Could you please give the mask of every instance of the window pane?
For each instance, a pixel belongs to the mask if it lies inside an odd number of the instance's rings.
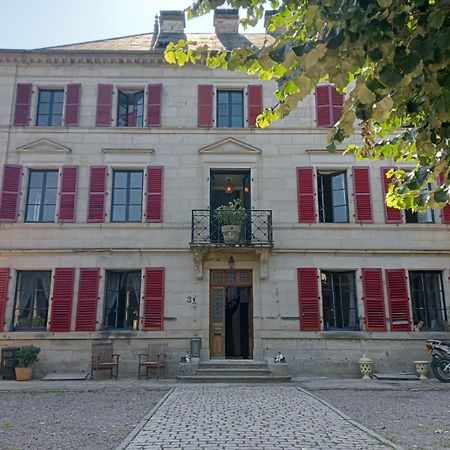
[[[62,124],[62,115],[60,114],[57,115],[53,114],[51,120],[50,124],[48,125],[55,126],[61,126]]]
[[[121,188],[126,188],[127,184],[127,173],[125,172],[116,172],[118,171],[114,172],[114,187]]]
[[[225,118],[228,114],[228,105],[226,104],[220,104],[218,105],[218,109],[217,111],[219,116],[225,116]]]
[[[346,193],[344,190],[340,190],[338,191],[334,191],[332,196],[333,198],[333,202],[334,206],[339,206],[346,205],[347,203],[347,198]]]
[[[217,96],[218,94],[218,102],[221,104],[227,104],[228,102],[228,92],[226,91],[218,91]]]
[[[125,205],[126,203],[126,189],[116,189],[115,188],[113,197],[114,201],[114,205]]]
[[[55,171],[47,171],[46,174],[46,187],[49,188],[55,188],[56,190],[58,178],[58,173]]]
[[[236,117],[234,115],[231,119],[231,126],[234,127],[241,127],[243,126],[243,122],[242,117]]]
[[[30,171],[30,179],[29,186],[30,188],[34,187],[38,187],[41,188],[43,183],[43,180],[44,172],[40,171]]]
[[[64,91],[54,91],[54,103],[63,105],[62,104],[64,100]],[[62,109],[62,106],[61,107]]]
[[[348,222],[347,207],[345,206],[341,206],[337,207],[334,207],[333,210],[334,223],[344,223]]]
[[[43,205],[43,210],[42,221],[45,222],[53,222],[55,218],[55,205],[45,205],[44,207]]]
[[[130,173],[130,187],[133,188],[141,188],[142,186],[142,172],[136,172],[134,173]]]
[[[142,190],[140,189],[134,189],[130,190],[130,204],[139,205],[141,205],[142,201]]]
[[[40,103],[39,106],[39,115],[48,115],[50,110],[50,104],[48,103]]]
[[[129,221],[132,222],[140,222],[142,217],[141,208],[140,204],[139,206],[132,205],[130,206],[129,207]]]
[[[242,92],[238,92],[234,91],[236,92],[231,92],[231,101],[234,103],[241,103],[242,105]]]
[[[57,190],[55,189],[48,189],[45,191],[45,195],[44,204],[48,205],[49,204],[56,204]]]
[[[125,214],[126,208],[123,204],[123,206],[119,206],[115,205],[113,207],[112,219],[113,221],[124,222],[125,220]]]
[[[42,193],[42,189],[40,188],[34,188],[29,190],[28,199],[28,205],[38,205],[41,203]]]
[[[51,91],[47,90],[40,90],[39,93],[39,103],[49,103],[50,101],[51,95]]]
[[[334,175],[331,177],[332,181],[332,189],[335,190],[340,189],[344,189],[345,187],[345,175],[343,172],[342,174]]]
[[[26,218],[25,221],[30,222],[35,222],[39,221],[39,209],[40,209],[39,205],[28,205],[26,214]]]

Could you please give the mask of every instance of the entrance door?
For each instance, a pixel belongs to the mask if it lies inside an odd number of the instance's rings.
[[[210,348],[211,358],[251,359],[253,351],[253,328],[252,285],[251,270],[211,270],[210,301]]]

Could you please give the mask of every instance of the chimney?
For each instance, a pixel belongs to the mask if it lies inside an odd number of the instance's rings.
[[[214,23],[215,31],[217,35],[222,34],[237,34],[239,25],[239,13],[237,9],[215,9],[214,14]]]
[[[266,12],[265,10],[264,21],[264,26],[266,30],[266,33],[271,35],[273,36],[277,36],[284,32],[286,30],[285,26],[277,27],[274,31],[270,31],[268,28],[270,23],[271,23],[273,16],[277,14],[280,11],[276,10],[267,10]]]
[[[159,22],[159,34],[172,33],[184,33],[185,24],[185,20],[184,11],[174,10],[167,10],[163,11],[160,11]]]

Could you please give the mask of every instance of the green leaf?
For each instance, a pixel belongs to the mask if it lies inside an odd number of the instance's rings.
[[[385,86],[389,87],[393,87],[397,85],[402,79],[403,78],[401,74],[394,66],[390,65],[385,65],[382,69],[379,74],[380,78],[380,80]]]
[[[441,28],[444,22],[446,15],[443,11],[439,9],[434,9],[436,10],[432,11],[428,17],[428,22],[431,27],[437,29]]]
[[[377,0],[377,3],[383,8],[387,8],[391,6],[392,2],[392,0]]]
[[[284,87],[283,91],[287,94],[291,94],[299,92],[299,89],[297,85],[291,80],[289,81],[288,81]]]
[[[361,84],[361,85],[356,87],[354,94],[359,101],[363,104],[366,105],[373,104],[375,101],[375,94],[370,90],[369,90],[365,84]]]

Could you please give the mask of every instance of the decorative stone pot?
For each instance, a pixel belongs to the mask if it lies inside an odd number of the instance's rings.
[[[241,230],[241,226],[239,225],[223,225],[221,228],[225,244],[235,244],[239,242],[239,239]]]
[[[416,371],[419,376],[419,379],[422,380],[426,380],[429,367],[429,361],[414,361],[414,362],[416,366]]]
[[[363,375],[362,379],[370,379],[370,375],[372,374],[373,366],[373,361],[364,354],[363,357],[358,360],[358,363],[360,367],[360,370]]]
[[[33,368],[34,367],[31,366],[27,367],[17,367],[15,368],[16,380],[19,381],[28,381],[32,379]]]

